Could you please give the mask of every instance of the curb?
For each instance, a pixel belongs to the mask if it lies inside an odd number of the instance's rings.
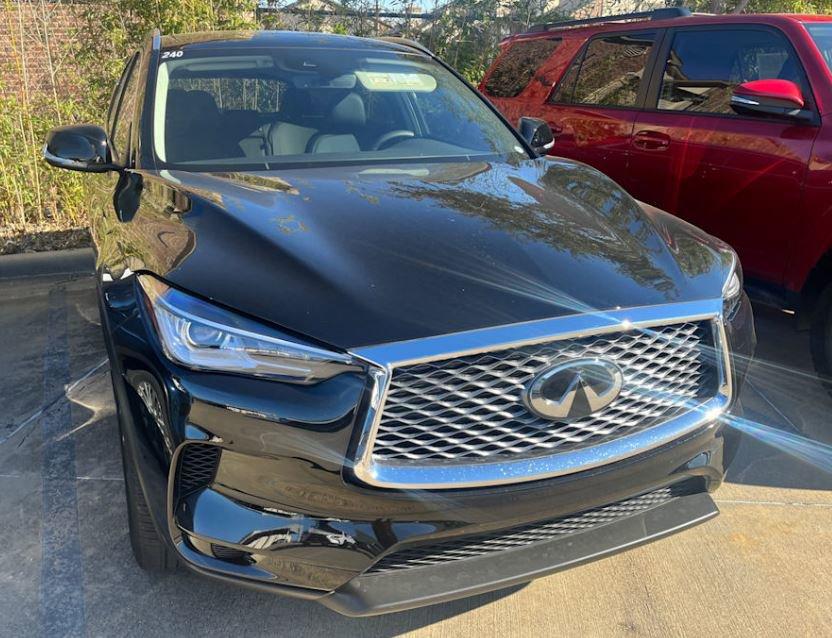
[[[93,274],[95,269],[95,258],[92,248],[75,249],[6,255],[0,257],[0,280],[63,274]]]

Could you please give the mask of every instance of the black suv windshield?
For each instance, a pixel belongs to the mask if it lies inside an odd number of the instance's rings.
[[[832,70],[832,23],[803,23],[814,40],[822,56],[830,70]]]
[[[439,64],[423,56],[389,51],[299,47],[235,50],[190,51],[187,47],[163,49],[157,77],[153,111],[153,148],[161,167],[216,170],[312,163],[484,157],[528,157],[515,135],[467,86]]]

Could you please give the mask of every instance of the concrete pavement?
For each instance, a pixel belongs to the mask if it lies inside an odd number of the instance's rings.
[[[196,635],[388,636],[404,634],[421,635],[685,636],[690,635],[792,636],[832,634],[832,426],[832,403],[811,373],[806,335],[793,332],[786,314],[758,310],[759,356],[742,397],[748,421],[737,423],[745,432],[739,455],[716,499],[723,515],[686,533],[511,590],[399,614],[369,619],[345,619],[319,606],[221,585],[185,572],[163,577],[145,574],[133,563],[128,540],[116,425],[91,276],[46,274],[37,277],[0,280],[0,406],[0,621],[0,636],[61,635],[119,636]]]

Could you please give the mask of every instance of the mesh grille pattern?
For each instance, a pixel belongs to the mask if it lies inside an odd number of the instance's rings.
[[[685,412],[716,393],[712,332],[708,322],[688,323],[564,340],[403,367],[395,369],[376,435],[372,456],[379,461],[410,461],[476,460],[548,454],[590,446],[653,426]],[[531,413],[522,402],[522,395],[529,382],[550,366],[577,358],[598,358],[616,363],[623,372],[624,382],[620,396],[599,412],[571,422],[550,421]]]
[[[663,504],[678,496],[696,491],[688,483],[656,490],[637,497],[546,522],[530,524],[490,533],[468,536],[455,540],[397,551],[383,558],[368,570],[368,574],[423,567],[472,558],[495,552],[508,550],[595,528]]]
[[[180,460],[178,480],[179,496],[181,497],[210,484],[214,478],[218,464],[220,453],[220,448],[210,445],[196,443],[189,444],[183,449]]]

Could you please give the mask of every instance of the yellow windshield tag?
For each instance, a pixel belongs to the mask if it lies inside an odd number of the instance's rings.
[[[429,74],[417,73],[406,73],[363,71],[356,71],[355,75],[363,86],[370,91],[400,91],[431,92],[435,90],[437,85],[435,78]]]

